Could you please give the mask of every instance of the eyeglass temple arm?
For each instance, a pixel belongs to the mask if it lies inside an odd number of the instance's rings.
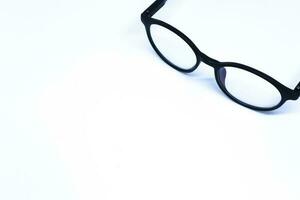
[[[152,4],[143,12],[141,16],[142,18],[142,20],[147,17],[151,17],[159,10],[163,7],[167,0],[157,0]]]

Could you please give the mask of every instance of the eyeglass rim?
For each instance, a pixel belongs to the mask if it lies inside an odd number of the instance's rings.
[[[184,73],[190,73],[196,70],[200,64],[201,62],[201,58],[199,54],[199,50],[195,44],[183,33],[174,27],[167,23],[156,19],[152,18],[146,26],[146,30],[147,36],[151,45],[155,51],[160,57],[165,62],[172,67],[177,70]],[[161,26],[166,29],[167,29],[175,34],[183,40],[191,49],[195,55],[196,59],[196,63],[191,67],[188,69],[183,68],[177,65],[164,56],[155,43],[152,36],[151,31],[151,27],[152,25],[156,25]]]
[[[219,87],[230,99],[239,104],[246,107],[254,110],[263,111],[269,111],[277,109],[283,105],[290,98],[288,98],[291,94],[286,92],[290,92],[289,89],[271,77],[255,69],[245,65],[239,63],[229,62],[223,62],[221,63],[220,63],[219,67],[214,70],[215,79]],[[229,67],[239,69],[250,73],[258,77],[272,85],[279,93],[281,98],[280,101],[272,106],[266,107],[256,106],[241,100],[237,97],[234,96],[228,89],[225,84],[221,81],[221,77],[220,73],[221,69],[227,68]]]

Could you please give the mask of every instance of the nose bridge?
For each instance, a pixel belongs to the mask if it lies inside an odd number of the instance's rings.
[[[212,58],[208,56],[199,50],[198,55],[200,56],[201,60],[201,61],[210,66],[214,68],[216,68],[220,62],[219,61]]]

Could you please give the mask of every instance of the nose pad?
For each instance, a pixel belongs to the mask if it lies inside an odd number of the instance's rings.
[[[221,83],[225,86],[226,77],[227,73],[225,68],[221,68],[219,71],[219,75]]]

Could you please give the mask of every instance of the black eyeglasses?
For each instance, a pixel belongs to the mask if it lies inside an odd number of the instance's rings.
[[[145,27],[148,38],[153,48],[163,61],[175,69],[181,72],[188,73],[192,72],[197,69],[201,62],[202,62],[214,68],[215,76],[216,81],[222,91],[231,99],[237,103],[254,110],[263,111],[269,111],[277,109],[281,106],[288,100],[297,100],[300,95],[300,82],[294,90],[290,89],[264,73],[242,64],[231,62],[220,62],[209,57],[200,51],[192,41],[184,34],[172,26],[160,20],[154,19],[152,17],[157,11],[163,7],[167,0],[157,0],[141,14],[141,19]]]

